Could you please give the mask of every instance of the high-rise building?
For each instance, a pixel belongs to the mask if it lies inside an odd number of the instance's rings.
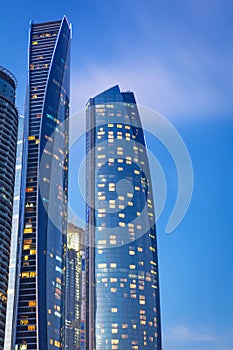
[[[80,349],[80,339],[81,317],[81,308],[82,296],[81,292],[82,288],[81,286],[82,268],[82,254],[83,250],[82,243],[84,233],[83,229],[82,229],[71,223],[68,223],[67,240],[66,265],[66,319],[65,342],[65,349],[70,350],[75,350]]]
[[[20,115],[18,121],[17,153],[16,157],[15,178],[14,192],[13,213],[12,221],[11,242],[10,256],[9,279],[8,287],[7,306],[6,322],[5,333],[4,350],[12,350],[13,333],[13,329],[15,328],[14,322],[15,306],[14,308],[15,296],[15,292],[17,289],[17,284],[16,286],[18,272],[17,267],[18,240],[18,236],[20,221],[20,197],[24,195],[22,192],[23,186],[21,186],[23,182],[22,174],[23,158],[24,151],[26,151],[24,146],[26,141],[24,138],[26,137],[25,132],[25,118]]]
[[[8,278],[10,254],[12,219],[13,207],[14,185],[15,169],[17,142],[18,114],[15,104],[16,79],[9,71],[2,67],[0,67],[0,166],[1,170],[0,175],[0,349],[3,350],[6,316],[8,282]]]
[[[86,168],[87,176],[86,212],[87,222],[87,242],[86,254],[87,292],[86,303],[87,311],[86,324],[87,332],[86,337],[88,350],[130,349],[134,350],[153,349],[161,350],[161,334],[158,265],[156,234],[152,188],[146,146],[138,109],[133,92],[121,92],[118,85],[89,100],[87,107],[87,144],[86,148],[87,156]]]
[[[25,190],[25,197],[22,196],[23,220],[22,230],[19,234],[20,239],[19,262],[20,268],[16,307],[17,311],[16,316],[15,349],[51,350],[63,347],[65,318],[64,307],[65,261],[67,214],[67,190],[68,120],[69,112],[70,44],[70,25],[65,17],[60,21],[56,21],[44,23],[32,23],[29,35],[28,84],[26,104],[26,115],[28,122],[27,164],[25,170],[26,181]]]

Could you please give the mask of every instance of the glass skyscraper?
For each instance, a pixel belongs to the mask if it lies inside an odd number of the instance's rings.
[[[81,308],[82,296],[81,292],[82,288],[81,286],[82,268],[82,243],[84,231],[82,229],[71,223],[68,223],[67,240],[66,265],[66,314],[65,349],[70,350],[75,350],[80,349],[80,339],[81,317]]]
[[[18,114],[15,104],[16,78],[7,70],[0,66],[0,170],[1,168],[0,177],[0,349],[3,350],[5,328],[7,299],[8,281],[10,254],[12,219],[13,207],[14,185],[15,169],[17,142]]]
[[[162,350],[161,333],[158,266],[155,219],[151,180],[143,131],[138,110],[133,92],[121,92],[117,85],[89,100],[87,105],[86,170],[87,174],[86,215],[87,225],[86,246],[86,276],[87,280],[86,307],[86,350],[130,349],[134,350],[151,349]]]
[[[6,322],[5,333],[4,350],[11,350],[12,348],[13,334],[12,330],[14,329],[14,318],[15,310],[14,306],[15,296],[15,292],[17,289],[16,280],[17,282],[17,264],[18,242],[18,236],[20,220],[20,200],[22,188],[22,176],[23,154],[26,151],[24,147],[25,143],[25,132],[24,128],[25,124],[25,120],[23,116],[20,115],[18,121],[18,127],[17,150],[16,160],[15,175],[14,195],[13,212],[12,223],[11,240],[10,259],[9,276],[8,291],[7,302],[7,307]]]
[[[19,233],[20,246],[19,253],[19,276],[16,309],[15,349],[25,349],[42,350],[62,348],[64,344],[64,327],[65,323],[64,304],[65,261],[67,215],[67,181],[68,131],[70,62],[70,25],[65,17],[60,21],[56,21],[44,23],[32,23],[29,36],[28,85],[26,104],[26,116],[28,123],[28,137],[25,173],[26,184],[24,190],[25,195],[21,197],[22,229]]]

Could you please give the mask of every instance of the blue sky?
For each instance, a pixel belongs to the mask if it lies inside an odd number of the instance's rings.
[[[38,3],[23,0],[13,2],[3,2],[1,6],[0,37],[1,57],[0,64],[13,72],[18,79],[17,104],[22,113],[26,81],[27,57],[27,42],[29,23],[31,19],[38,22],[61,18],[65,13],[73,26],[72,58],[72,74],[71,85],[72,89],[71,112],[75,113],[83,108],[88,98],[115,84],[119,83],[123,89],[130,89],[135,92],[138,103],[157,111],[167,118],[175,126],[185,142],[192,160],[194,173],[194,188],[192,201],[184,220],[170,236],[165,233],[165,228],[176,198],[177,186],[176,169],[165,148],[148,136],[148,145],[159,159],[167,180],[168,192],[164,210],[158,222],[158,232],[164,350],[233,350],[233,261],[233,217],[232,155],[233,109],[232,91],[233,87],[233,49],[232,45],[233,29],[233,3],[229,0],[170,0],[80,1],[42,0]],[[156,127],[151,119],[151,129]]]

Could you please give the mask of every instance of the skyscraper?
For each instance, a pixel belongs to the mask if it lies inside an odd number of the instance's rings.
[[[8,278],[10,254],[11,235],[12,223],[13,202],[14,190],[15,164],[16,160],[17,139],[18,113],[15,104],[16,79],[9,71],[2,67],[0,67],[0,166],[1,170],[0,175],[0,349],[3,349],[6,317],[7,294],[8,284]]]
[[[28,84],[26,114],[28,121],[28,139],[26,173],[25,199],[22,196],[23,218],[23,225],[22,230],[19,234],[21,246],[19,255],[20,273],[18,285],[17,313],[15,341],[15,349],[27,349],[40,350],[61,348],[64,344],[64,281],[65,261],[64,252],[66,245],[67,207],[67,178],[68,126],[67,121],[69,113],[70,26],[65,16],[61,21],[56,21],[44,23],[32,23],[29,36]]]
[[[23,155],[25,151],[24,147],[25,145],[25,136],[26,138],[24,127],[26,126],[24,117],[20,115],[18,119],[18,130],[17,147],[17,151],[15,173],[14,197],[11,239],[10,260],[8,289],[7,304],[6,324],[5,333],[4,350],[11,350],[12,348],[15,309],[14,305],[15,299],[15,292],[17,289],[16,283],[17,279],[17,264],[18,242],[18,236],[20,221],[20,197],[24,195],[22,192],[23,187],[22,185],[23,181],[22,177]]]
[[[80,349],[80,339],[81,317],[81,307],[82,297],[81,293],[82,257],[82,241],[84,232],[82,229],[71,223],[68,223],[67,240],[66,267],[66,314],[65,349],[69,350],[73,350]]]
[[[86,324],[87,332],[86,337],[88,350],[131,349],[154,349],[161,350],[161,332],[158,269],[158,263],[153,198],[151,181],[146,147],[138,109],[132,92],[120,92],[120,87],[116,86],[89,100],[87,107],[87,137],[86,144],[87,159],[86,164],[87,180],[86,209],[87,231],[86,266],[87,286],[86,305],[87,309]]]

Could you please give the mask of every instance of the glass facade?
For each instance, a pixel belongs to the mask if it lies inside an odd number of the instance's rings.
[[[8,293],[8,279],[10,256],[11,237],[12,223],[13,205],[14,189],[15,169],[17,142],[18,114],[15,105],[15,99],[16,81],[13,75],[8,71],[2,67],[0,67],[0,170],[1,168],[0,177],[0,349],[2,350],[4,345],[4,340],[6,317],[6,312]]]
[[[157,248],[153,198],[147,153],[139,114],[133,93],[129,92],[120,92],[120,87],[116,86],[89,100],[87,107],[87,134],[86,143],[87,159],[86,164],[87,170],[86,218],[87,222],[86,249],[86,272],[87,284],[86,303],[87,311],[86,315],[87,339],[86,349],[90,350],[129,349],[153,349],[162,350],[161,335],[159,289]]]
[[[15,349],[26,349],[41,350],[62,348],[64,344],[64,327],[65,321],[64,306],[65,260],[67,217],[68,125],[67,121],[69,114],[70,40],[70,27],[65,16],[62,21],[31,24],[29,39],[29,56],[28,87],[26,113],[28,122],[27,159],[25,173],[26,183],[24,189],[24,194],[21,199],[23,222],[22,229],[19,234],[20,239],[19,260],[20,268],[18,286],[15,342]]]
[[[24,122],[25,120],[23,116],[19,116],[18,123],[18,132],[17,151],[15,173],[14,197],[13,210],[11,240],[10,260],[9,273],[8,293],[7,306],[6,322],[5,335],[4,350],[12,350],[12,335],[13,335],[12,331],[14,328],[14,313],[15,311],[14,304],[16,287],[17,265],[18,234],[20,221],[20,197],[22,177],[23,154],[24,148]]]
[[[66,265],[66,314],[65,349],[70,350],[80,349],[80,339],[81,317],[81,304],[82,298],[81,291],[82,289],[81,284],[82,262],[82,239],[84,231],[80,228],[71,223],[68,223],[67,240]]]

